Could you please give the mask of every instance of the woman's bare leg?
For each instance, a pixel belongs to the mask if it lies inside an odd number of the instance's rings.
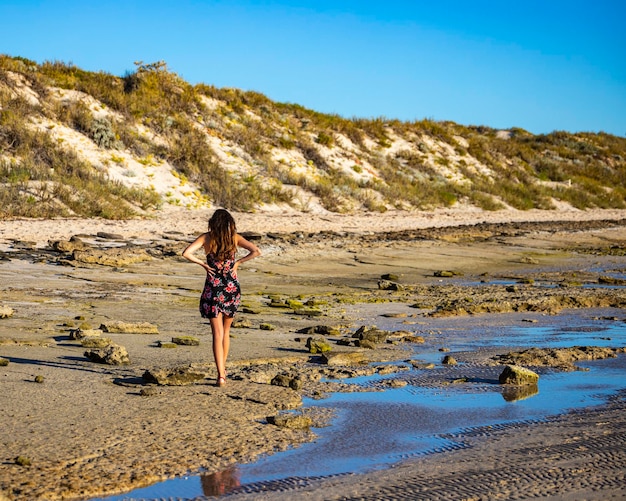
[[[231,326],[234,320],[234,317],[230,317],[223,315],[223,339],[222,343],[224,356],[224,365],[225,365],[228,357],[230,344],[230,337],[229,335]]]
[[[225,377],[224,333],[224,328],[223,315],[219,314],[216,318],[210,318],[210,322],[213,338],[213,351],[216,367],[218,374],[218,379]]]

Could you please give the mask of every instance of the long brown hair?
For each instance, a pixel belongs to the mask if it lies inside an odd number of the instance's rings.
[[[236,239],[237,231],[235,221],[231,214],[226,209],[217,209],[209,220],[208,224],[209,232],[209,236],[208,251],[214,255],[217,260],[224,261],[233,258],[237,248]]]

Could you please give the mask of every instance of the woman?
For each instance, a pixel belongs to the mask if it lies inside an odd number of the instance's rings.
[[[209,318],[213,337],[213,350],[218,376],[216,386],[223,386],[226,381],[225,366],[229,349],[229,332],[236,312],[241,302],[241,293],[236,271],[240,264],[253,258],[258,257],[261,253],[257,246],[248,241],[237,233],[235,221],[229,212],[218,208],[209,220],[207,233],[202,234],[183,251],[182,256],[188,260],[203,267],[207,273],[204,289],[200,301],[200,310],[202,317]],[[247,250],[249,253],[236,261],[237,246]],[[205,261],[195,258],[194,253],[202,247],[206,256]]]

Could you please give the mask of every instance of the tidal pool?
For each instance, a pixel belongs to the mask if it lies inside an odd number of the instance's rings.
[[[463,446],[456,436],[466,430],[486,426],[495,426],[539,420],[568,411],[604,403],[609,396],[626,387],[626,354],[616,358],[575,364],[584,371],[562,372],[549,369],[543,370],[537,388],[519,397],[510,398],[493,376],[470,378],[467,383],[429,386],[419,379],[427,370],[412,370],[396,374],[356,378],[348,381],[369,386],[387,378],[406,380],[407,386],[375,392],[338,393],[320,401],[305,399],[304,405],[335,408],[336,416],[329,427],[316,429],[317,440],[287,451],[264,457],[253,463],[238,465],[214,474],[197,473],[167,481],[123,495],[100,498],[96,501],[116,501],[136,499],[188,499],[222,494],[235,489],[253,491],[273,482],[305,482],[307,478],[351,473],[386,467],[403,460],[420,455],[456,449]],[[437,335],[416,348],[413,358],[440,363],[443,354],[438,350],[443,343],[452,354],[503,347],[626,346],[626,322],[614,319],[620,310],[585,310],[566,313],[553,317],[537,317],[537,323],[523,323],[518,315],[499,315],[491,324],[470,319],[438,319],[428,322],[428,329],[437,329]],[[358,314],[385,329],[401,328],[399,320],[369,316],[368,306],[363,308]],[[460,363],[454,370],[461,374],[476,370],[472,365]]]

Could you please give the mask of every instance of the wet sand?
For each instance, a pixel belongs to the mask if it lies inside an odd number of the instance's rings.
[[[185,220],[146,229],[136,222],[85,226],[62,222],[53,226],[25,221],[0,223],[0,246],[8,260],[0,262],[0,305],[15,309],[13,316],[0,320],[0,356],[11,362],[0,370],[3,388],[0,398],[3,458],[0,468],[0,492],[8,499],[78,499],[124,491],[199,469],[211,472],[312,439],[316,431],[283,429],[266,423],[265,418],[299,406],[303,395],[342,388],[310,379],[300,391],[263,382],[267,375],[299,370],[311,360],[297,329],[320,324],[337,326],[346,337],[360,325],[346,314],[347,304],[369,302],[386,311],[396,304],[423,303],[423,312],[416,313],[414,331],[427,330],[428,317],[422,314],[442,307],[442,297],[467,297],[467,286],[458,288],[433,275],[435,271],[453,269],[469,282],[531,279],[558,283],[558,290],[521,285],[512,306],[530,304],[532,297],[544,296],[553,302],[567,294],[578,298],[580,305],[624,307],[624,292],[583,289],[573,281],[598,282],[598,268],[626,269],[623,253],[626,231],[621,214],[599,213],[575,224],[534,221],[512,225],[499,222],[480,226],[430,224],[446,231],[406,221],[393,227],[399,234],[386,234],[392,224],[362,226],[362,220],[343,221],[360,229],[333,227],[334,234],[309,235],[285,226],[239,224],[242,230],[259,232],[264,256],[240,269],[246,304],[260,313],[239,315],[252,325],[234,330],[227,388],[214,388],[209,326],[197,315],[197,300],[203,280],[198,268],[173,255],[119,268],[100,266],[80,267],[60,266],[46,246],[47,240],[110,230],[153,246],[166,241],[181,246],[199,232],[200,220]],[[565,416],[546,423],[529,423],[509,428],[469,433],[470,448],[425,458],[384,471],[312,482],[294,492],[292,485],[270,495],[323,499],[417,499],[422,498],[471,499],[567,496],[571,499],[620,498],[624,472],[623,401],[619,397],[606,407]],[[87,321],[93,328],[112,320],[156,323],[160,334],[103,334],[128,349],[131,365],[109,366],[89,362],[80,343],[68,338],[68,331]],[[207,378],[187,387],[157,386],[151,396],[141,396],[143,371],[190,364],[206,373]],[[324,316],[314,318],[267,306],[270,296],[320,302]],[[384,344],[366,353],[371,360],[404,359],[411,346]],[[178,335],[196,336],[202,344],[171,349],[157,348],[157,343]],[[404,291],[381,291],[376,284],[384,273],[397,273]],[[475,300],[501,302],[504,289],[496,285]],[[17,456],[30,459],[31,466],[16,465]],[[13,240],[34,242],[20,250]],[[261,323],[270,323],[274,330],[260,330]],[[266,375],[250,376],[260,366]],[[35,375],[44,377],[42,385],[34,382]],[[529,466],[529,455],[538,462]],[[263,499],[258,491],[250,498]],[[282,235],[267,236],[269,230]],[[409,233],[424,228],[426,233]]]

